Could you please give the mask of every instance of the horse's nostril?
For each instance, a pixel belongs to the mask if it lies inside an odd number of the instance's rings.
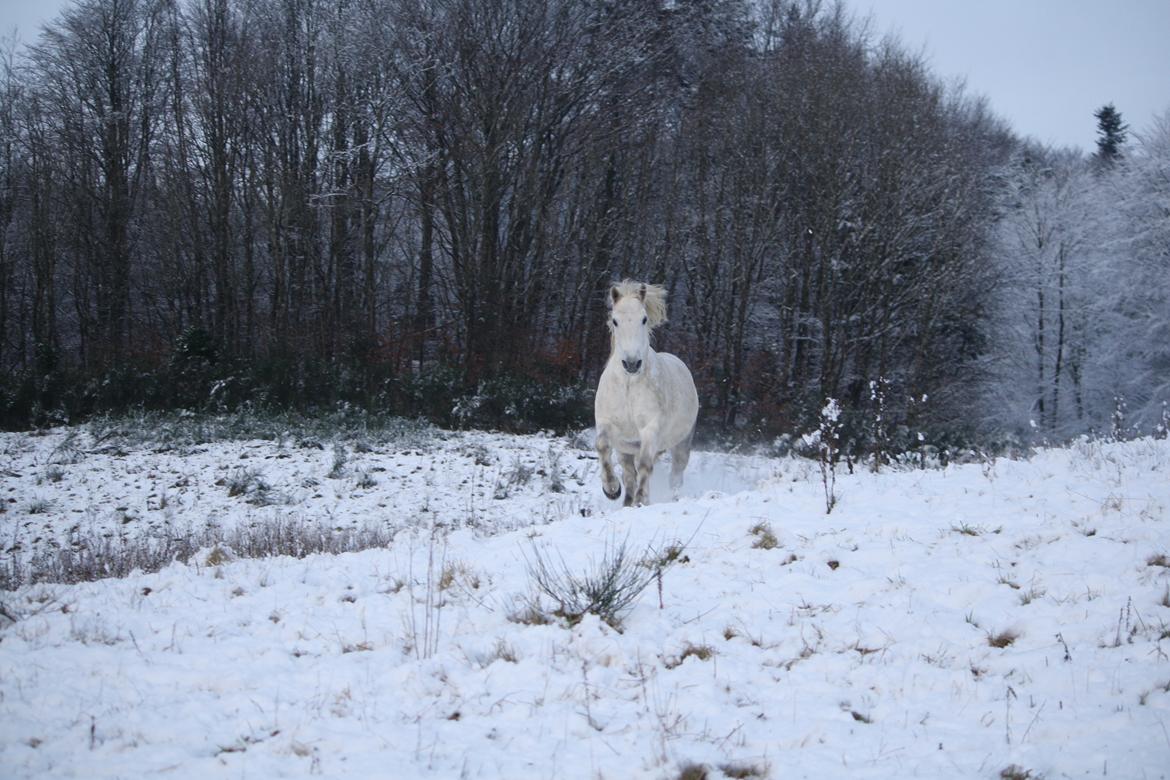
[[[642,360],[632,361],[622,359],[623,366],[628,373],[636,373],[640,368],[642,364]]]

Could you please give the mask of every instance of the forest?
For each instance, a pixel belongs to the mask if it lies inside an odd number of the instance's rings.
[[[1100,130],[1096,154],[1049,148],[1018,136],[984,99],[936,77],[921,59],[836,3],[797,0],[76,0],[32,40],[5,44],[0,64],[0,428],[23,429],[134,409],[357,408],[463,426],[527,430],[590,425],[592,389],[608,355],[606,290],[626,276],[664,284],[669,292],[669,318],[655,344],[690,364],[701,396],[700,427],[710,434],[761,439],[809,429],[828,398],[836,399],[855,428],[878,418],[893,437],[927,436],[938,443],[1004,438],[1060,440],[1081,433],[1166,435],[1170,394],[1170,111],[1150,127],[1130,129],[1112,104],[1085,118]]]

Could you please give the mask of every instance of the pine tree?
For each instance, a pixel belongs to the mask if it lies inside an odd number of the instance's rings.
[[[1129,126],[1122,121],[1122,117],[1113,104],[1109,103],[1103,106],[1094,113],[1094,117],[1098,120],[1097,158],[1100,162],[1111,164],[1122,156],[1120,148],[1125,142]]]

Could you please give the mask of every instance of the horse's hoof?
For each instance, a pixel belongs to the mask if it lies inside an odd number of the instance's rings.
[[[633,507],[634,503],[631,496],[627,494],[626,498],[623,502],[623,507]]]
[[[617,499],[621,494],[621,488],[620,484],[611,492],[603,483],[603,492],[608,499],[613,500]]]

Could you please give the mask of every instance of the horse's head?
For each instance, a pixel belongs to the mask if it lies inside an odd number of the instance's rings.
[[[625,371],[632,375],[640,373],[646,365],[646,357],[650,349],[650,334],[654,327],[666,321],[665,291],[661,286],[627,281],[612,286],[610,293],[610,305],[611,311],[610,326],[614,353],[620,360]]]

